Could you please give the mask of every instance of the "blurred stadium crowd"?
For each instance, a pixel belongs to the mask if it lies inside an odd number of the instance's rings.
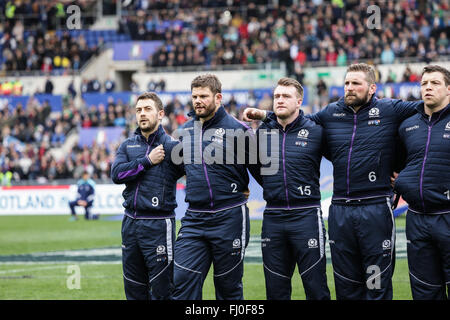
[[[133,106],[123,102],[110,100],[107,105],[90,106],[84,105],[80,110],[75,106],[69,92],[62,112],[58,113],[51,113],[51,106],[45,103],[41,104],[35,99],[30,98],[25,109],[22,105],[15,108],[4,108],[0,110],[0,170],[2,173],[11,172],[10,178],[15,182],[24,181],[37,181],[41,183],[49,183],[56,179],[64,179],[79,178],[84,170],[88,170],[93,178],[100,181],[109,182],[110,168],[118,144],[94,143],[90,148],[76,145],[67,152],[62,159],[58,159],[49,151],[53,148],[61,148],[69,134],[82,128],[109,127],[123,127],[123,138],[132,134],[137,127]],[[164,106],[166,115],[162,122],[166,131],[170,134],[188,120],[188,114],[192,109],[191,103],[184,104],[175,98]],[[325,81],[319,81],[316,89],[324,98],[319,105],[313,105],[311,109],[317,111],[325,105],[339,98],[329,94]],[[259,100],[249,97],[249,105],[267,110],[272,108],[272,99],[268,95]],[[228,112],[237,118],[242,119],[243,108],[239,108],[233,97],[225,106]],[[419,76],[407,69],[400,81],[420,80]],[[0,178],[6,179],[6,175],[2,175]],[[251,124],[256,127],[257,123]]]
[[[149,1],[132,1],[122,16],[118,33],[126,34],[134,40],[161,40],[165,42],[147,63],[152,67],[161,67],[199,65],[211,66],[233,64],[243,65],[272,62],[285,62],[292,74],[296,64],[343,66],[360,59],[369,59],[377,63],[391,63],[400,58],[413,58],[427,63],[450,53],[447,23],[449,7],[448,1],[376,1],[382,13],[379,28],[367,28],[368,17],[367,8],[371,1],[311,1],[278,1],[280,6],[267,5],[270,1],[209,1],[205,0]],[[0,43],[3,55],[2,70],[35,70],[50,71],[54,68],[78,69],[93,55],[97,54],[105,39],[98,39],[97,44],[89,46],[83,34],[73,36],[66,32],[59,34],[55,33],[55,27],[65,26],[66,8],[73,3],[88,9],[94,1],[36,1],[26,0],[16,1],[0,0],[0,10],[5,13]],[[31,16],[26,21],[27,29],[36,30],[28,33],[19,15]]]
[[[198,11],[195,7],[176,10],[163,10],[157,11],[139,10],[137,15],[127,17],[126,22],[122,24],[122,31],[127,32],[135,39],[164,39],[164,44],[149,63],[153,67],[199,65],[250,64],[272,62],[285,62],[291,69],[296,61],[301,65],[315,65],[344,66],[351,62],[362,59],[370,59],[377,63],[392,63],[397,58],[415,58],[420,61],[428,62],[434,60],[440,55],[450,54],[450,48],[446,32],[446,13],[449,9],[448,1],[428,1],[422,10],[419,5],[420,1],[378,1],[382,13],[379,28],[369,29],[366,24],[368,16],[367,8],[371,1],[346,1],[345,7],[343,1],[298,1],[298,4],[269,8],[251,3],[245,6],[239,6],[240,1],[236,1],[236,6],[225,11],[212,8]]]
[[[148,62],[148,67],[161,67],[199,65],[253,64],[271,62],[286,62],[288,74],[303,82],[302,67],[314,65],[344,66],[362,59],[369,59],[375,64],[393,63],[397,58],[410,58],[414,61],[430,62],[442,55],[450,55],[450,45],[448,39],[448,1],[380,1],[382,13],[381,29],[368,29],[365,25],[369,1],[323,1],[279,1],[280,7],[267,6],[267,1],[213,1],[201,0],[149,1],[131,1],[120,22],[118,33],[125,33],[135,40],[163,40],[163,44]],[[136,128],[134,109],[124,102],[110,101],[107,105],[75,107],[73,99],[76,95],[88,92],[110,92],[115,90],[113,81],[101,84],[95,79],[83,81],[82,89],[69,86],[62,113],[51,113],[51,106],[30,99],[26,106],[0,109],[0,180],[51,182],[57,179],[79,178],[83,170],[88,170],[94,179],[109,182],[110,167],[117,145],[95,144],[91,148],[74,146],[60,158],[50,151],[61,147],[74,129],[94,127],[123,127],[123,137],[130,135]],[[93,4],[88,1],[14,1],[0,0],[0,10],[5,13],[0,32],[1,71],[28,70],[41,70],[44,75],[54,69],[79,69],[93,55],[97,54],[102,42],[89,47],[82,34],[74,38],[64,31],[58,35],[53,31],[61,23],[56,19],[65,19],[64,9],[73,2],[87,7]],[[166,104],[166,116],[162,123],[169,134],[187,120],[191,106],[175,99]],[[337,97],[329,94],[325,81],[318,81],[315,89],[321,99],[313,103],[312,110],[316,111]],[[419,76],[407,69],[402,79],[396,79],[388,75],[388,82],[419,81]],[[226,106],[230,113],[241,119],[242,111],[232,99]],[[269,110],[273,103],[268,96],[252,105]],[[164,90],[164,82],[151,81],[148,90]],[[27,20],[26,27],[22,20],[15,17],[20,14],[33,14],[34,20]],[[113,1],[107,1],[104,10],[114,10]]]

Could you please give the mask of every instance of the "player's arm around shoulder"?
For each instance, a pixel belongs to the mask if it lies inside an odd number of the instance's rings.
[[[390,106],[394,111],[398,121],[401,122],[417,113],[417,107],[424,102],[422,100],[414,101],[405,101],[398,99],[382,99],[381,98],[380,103],[385,103],[390,105]]]
[[[164,144],[165,154],[164,162],[167,161],[169,166],[178,179],[185,175],[184,162],[183,155],[183,151],[182,147],[183,145],[181,141],[177,140],[169,135]]]

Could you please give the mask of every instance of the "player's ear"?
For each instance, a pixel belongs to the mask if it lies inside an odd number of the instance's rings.
[[[215,96],[215,102],[216,106],[220,106],[221,104],[222,99],[223,97],[221,93],[216,93]]]
[[[160,121],[164,118],[165,114],[165,113],[164,109],[160,110],[158,112],[158,120]]]
[[[369,94],[371,95],[375,94],[375,93],[377,89],[377,87],[375,83],[371,84],[370,83],[369,90]]]

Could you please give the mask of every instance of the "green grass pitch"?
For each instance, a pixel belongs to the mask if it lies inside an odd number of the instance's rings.
[[[26,300],[30,299],[53,300],[118,300],[125,299],[123,288],[122,269],[119,256],[121,241],[120,229],[121,221],[110,221],[104,216],[99,220],[69,222],[68,216],[1,216],[0,224],[0,300]],[[244,267],[244,295],[246,300],[265,300],[265,289],[263,269],[261,262],[254,259],[254,255],[258,256],[258,239],[260,234],[262,220],[251,220],[251,234],[253,241],[252,253],[247,249],[249,258]],[[411,300],[411,295],[406,257],[397,257],[393,282],[394,300]],[[292,299],[299,300],[306,299],[297,270],[292,281]],[[204,284],[203,298],[209,300],[215,299],[211,270]],[[332,267],[329,261],[327,267],[328,282],[333,300],[335,298]],[[71,277],[73,273],[73,266],[79,268],[80,280],[75,288]],[[397,229],[404,229],[405,221],[404,217],[396,218]]]

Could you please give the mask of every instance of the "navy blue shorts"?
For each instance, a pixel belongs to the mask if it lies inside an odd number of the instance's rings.
[[[320,208],[310,208],[306,209],[283,211],[265,211],[264,215],[261,238],[266,290],[266,296],[268,300],[290,300],[292,291],[291,280],[296,264],[303,282],[307,300],[330,300],[330,294],[327,284],[325,246],[326,233]]]
[[[249,237],[249,213],[246,204],[237,207],[213,213],[206,213],[187,211],[181,222],[182,224],[177,237],[175,248],[176,256],[174,270],[174,278],[175,286],[174,299],[183,300],[201,300],[203,283],[212,263],[214,267],[214,279],[216,299],[221,300],[238,300],[243,299],[243,288],[242,284],[244,256]]]
[[[175,235],[175,219],[133,219],[125,215],[122,224],[122,253],[124,285],[126,298],[129,300],[171,300],[173,291],[173,263]]]
[[[407,253],[411,287],[413,299],[418,300],[446,300],[448,297],[446,290],[450,291],[450,214],[429,215],[423,214],[418,214],[408,210],[406,220]]]
[[[329,209],[328,226],[329,238],[337,299],[347,299],[368,300],[379,299],[388,300],[392,299],[392,279],[395,262],[395,225],[390,198],[385,198],[384,202],[369,204],[359,204],[351,205],[332,204]]]

